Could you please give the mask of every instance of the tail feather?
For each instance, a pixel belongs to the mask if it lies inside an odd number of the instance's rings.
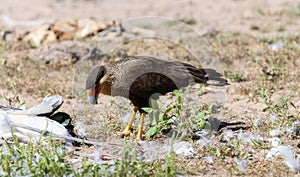
[[[205,69],[205,71],[207,75],[208,79],[207,83],[208,85],[212,85],[221,86],[228,85],[228,83],[226,79],[222,78],[223,77],[222,74],[221,74],[216,71],[212,69]]]
[[[216,71],[212,69],[198,69],[194,67],[187,67],[190,73],[193,77],[195,81],[195,82],[200,83],[204,83],[210,85],[223,86],[228,84],[227,80],[223,78],[222,74],[221,74]]]
[[[228,83],[226,79],[222,78],[223,77],[222,74],[219,73],[213,69],[199,69],[189,64],[185,63],[180,63],[184,65],[184,66],[189,72],[192,76],[195,82],[200,83],[202,83],[210,85],[221,86],[228,85]]]

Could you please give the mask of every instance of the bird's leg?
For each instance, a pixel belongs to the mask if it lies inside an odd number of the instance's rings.
[[[131,134],[131,127],[135,117],[137,110],[138,112],[138,107],[134,107],[134,109],[131,115],[128,123],[125,129],[121,132],[117,132],[117,135],[122,136],[127,136]]]
[[[137,136],[137,140],[142,140],[142,136],[143,128],[144,117],[146,113],[141,113],[139,127]]]

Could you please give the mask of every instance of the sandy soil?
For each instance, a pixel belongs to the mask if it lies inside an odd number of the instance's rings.
[[[102,21],[123,20],[144,16],[152,16],[167,17],[177,19],[195,19],[197,23],[194,28],[198,31],[213,29],[224,31],[242,31],[256,34],[261,32],[251,30],[251,26],[256,25],[266,28],[260,33],[269,33],[274,28],[281,24],[288,24],[285,31],[290,33],[298,31],[299,19],[291,22],[287,17],[278,16],[283,11],[296,5],[300,2],[296,0],[224,0],[207,1],[203,0],[196,1],[190,0],[169,0],[157,1],[151,0],[147,1],[129,0],[130,1],[115,0],[111,1],[107,0],[80,0],[76,1],[72,0],[48,0],[44,1],[34,0],[14,0],[10,1],[0,0],[0,25],[5,26],[16,25],[24,23],[30,25],[37,23],[59,19],[76,18],[87,18],[92,17]]]

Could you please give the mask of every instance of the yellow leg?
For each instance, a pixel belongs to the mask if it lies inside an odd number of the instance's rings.
[[[137,140],[142,140],[143,125],[145,113],[141,113],[139,127],[137,136]]]
[[[135,117],[137,110],[138,112],[138,107],[134,107],[134,109],[131,115],[128,123],[125,129],[121,132],[117,132],[117,135],[122,136],[127,136],[131,134],[131,127]]]

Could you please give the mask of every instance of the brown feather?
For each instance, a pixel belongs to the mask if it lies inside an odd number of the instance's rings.
[[[130,99],[134,105],[138,107],[141,113],[142,112],[141,107],[149,107],[149,98],[154,94],[159,94],[163,95],[176,89],[188,86],[189,84],[198,83],[209,84],[211,80],[214,80],[213,85],[226,85],[227,81],[223,79],[221,74],[212,69],[199,69],[189,64],[180,62],[172,62],[158,59],[151,57],[137,56],[135,57],[128,57],[118,61],[112,62],[105,66],[101,66],[93,70],[89,76],[86,83],[86,88],[88,89],[93,86],[100,85],[101,93],[108,94],[114,96],[122,96]]]

